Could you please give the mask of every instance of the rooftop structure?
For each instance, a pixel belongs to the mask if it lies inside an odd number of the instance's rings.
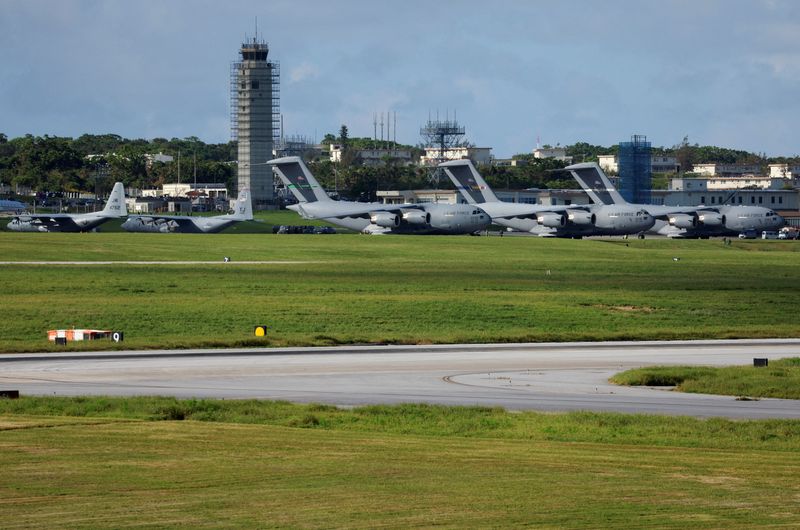
[[[320,147],[309,138],[302,135],[297,135],[285,136],[281,135],[279,141],[275,145],[273,152],[274,159],[289,156],[295,156],[304,157],[310,153],[316,155],[322,152]]]
[[[419,162],[423,165],[433,166],[430,177],[431,183],[438,187],[441,171],[437,167],[439,163],[458,158],[448,154],[454,149],[467,145],[464,139],[465,128],[458,123],[455,117],[451,120],[448,115],[445,120],[439,120],[438,116],[434,121],[429,117],[427,123],[420,129],[420,133],[426,153]]]

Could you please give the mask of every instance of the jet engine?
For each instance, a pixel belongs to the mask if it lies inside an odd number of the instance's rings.
[[[696,216],[687,214],[674,214],[669,217],[669,224],[675,227],[684,229],[695,228],[697,225],[698,220]]]
[[[701,223],[707,226],[714,226],[712,227],[724,226],[726,223],[726,217],[724,214],[720,214],[716,212],[701,212],[698,218]]]
[[[388,212],[371,212],[370,215],[370,222],[378,226],[391,228],[392,227],[397,227],[400,223],[400,219],[398,215]]]
[[[554,213],[545,213],[537,216],[537,222],[541,225],[546,227],[555,228],[561,227],[565,226],[566,222],[566,216],[562,214]]]
[[[420,210],[404,210],[402,213],[403,220],[410,224],[415,225],[429,225],[431,220],[431,213]]]
[[[567,212],[568,218],[570,222],[576,225],[587,226],[594,226],[596,223],[596,218],[595,214],[581,210],[568,210]]]

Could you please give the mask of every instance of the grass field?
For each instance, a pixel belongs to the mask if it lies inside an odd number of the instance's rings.
[[[555,414],[511,414],[495,409],[411,405],[341,410],[326,406],[264,402],[178,401],[168,398],[24,398],[18,401],[0,401],[0,484],[3,528],[150,526],[360,528],[423,526],[466,527],[502,527],[526,525],[566,528],[632,528],[655,527],[710,528],[795,527],[799,525],[800,422],[707,420],[589,413]]]
[[[766,337],[798,337],[800,328],[793,316],[800,290],[799,245],[793,241],[736,241],[728,248],[721,241],[617,240],[545,240],[534,238],[325,235],[30,234],[0,233],[3,261],[42,260],[211,260],[208,265],[0,265],[0,286],[4,308],[0,326],[0,351],[27,351],[56,349],[45,340],[45,330],[75,326],[125,331],[125,348],[260,345],[324,345],[346,343],[424,343]],[[269,324],[271,331],[266,339],[251,337],[254,324]],[[302,261],[297,264],[235,264],[247,260]],[[107,341],[66,347],[112,348]],[[231,256],[234,264],[222,264],[222,256]]]
[[[612,382],[623,385],[674,386],[676,391],[752,397],[766,397],[790,399],[800,399],[800,358],[788,358],[771,361],[769,367],[740,366],[724,367],[673,366],[667,367],[649,367],[625,371],[611,378]]]

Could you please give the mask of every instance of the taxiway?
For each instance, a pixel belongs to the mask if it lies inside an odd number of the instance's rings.
[[[720,365],[751,364],[754,357],[776,358],[800,355],[800,339],[766,340],[459,345],[392,346],[355,346],[318,348],[244,349],[25,354],[0,354],[0,387],[18,389],[24,394],[49,395],[167,395],[185,398],[253,398],[326,403],[348,406],[383,403],[423,402],[450,405],[500,406],[512,410],[566,411],[581,410],[739,418],[800,418],[800,401],[775,399],[743,400],[734,397],[679,393],[664,389],[621,387],[609,384],[607,379],[616,372],[635,367],[667,364]]]

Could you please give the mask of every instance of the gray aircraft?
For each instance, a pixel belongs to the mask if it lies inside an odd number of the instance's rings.
[[[112,219],[127,216],[124,189],[122,182],[116,182],[103,211],[83,214],[21,214],[13,217],[6,227],[10,230],[24,232],[82,232],[89,231]]]
[[[700,206],[694,207],[630,204],[621,196],[597,163],[581,163],[565,167],[579,183],[595,204],[610,205],[622,204],[645,209],[657,220],[649,232],[675,238],[692,238],[729,235],[735,235],[748,230],[776,230],[784,225],[784,219],[769,208],[741,205]]]
[[[377,203],[365,203],[346,201],[336,201],[330,198],[313,176],[300,157],[290,156],[269,161],[285,185],[297,199],[299,203],[288,207],[307,219],[320,219],[350,229],[370,234],[471,234],[485,229],[492,223],[488,214],[476,206],[426,203],[422,204],[406,204],[400,205]]]
[[[130,232],[183,233],[216,233],[235,223],[253,219],[252,204],[248,189],[241,189],[236,204],[234,213],[225,215],[207,217],[173,216],[154,216],[144,215],[130,216],[122,225],[123,229]]]
[[[503,202],[499,200],[474,166],[470,160],[456,160],[439,164],[468,203],[479,206],[489,214],[495,224],[545,237],[579,237],[597,235],[616,235],[641,234],[654,225],[654,220],[650,214],[641,208],[625,205],[576,205],[550,206]]]

